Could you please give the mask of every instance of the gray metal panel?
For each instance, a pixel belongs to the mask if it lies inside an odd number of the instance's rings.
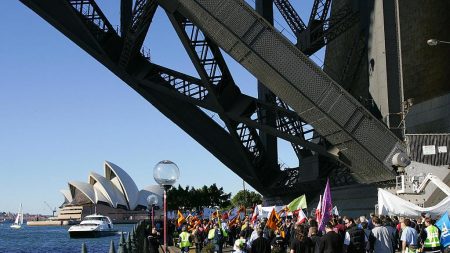
[[[408,153],[413,161],[419,162],[436,166],[450,165],[450,157],[449,153],[450,149],[450,134],[409,134],[405,136],[408,147]],[[424,155],[422,146],[431,146],[431,145],[435,146],[435,155]],[[438,147],[446,147],[447,152],[443,152],[439,153]]]
[[[240,0],[224,0],[220,1],[202,0],[184,0],[178,2],[178,10],[200,27],[210,38],[266,85],[273,92],[295,110],[304,120],[312,125],[322,135],[331,134],[341,132],[341,138],[329,138],[332,144],[345,148],[340,151],[351,160],[352,170],[360,181],[367,183],[390,180],[394,177],[391,161],[392,155],[405,149],[399,139],[386,128],[384,124],[375,119],[362,105],[336,83],[260,16],[248,5]],[[339,140],[351,140],[340,146]],[[159,0],[163,4],[169,0]]]

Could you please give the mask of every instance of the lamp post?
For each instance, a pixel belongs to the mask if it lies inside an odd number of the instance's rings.
[[[430,46],[435,46],[439,44],[450,44],[450,42],[448,41],[443,41],[435,39],[429,39],[428,41],[427,39],[427,44]]]
[[[154,209],[155,207],[158,203],[158,197],[156,195],[152,194],[150,194],[147,198],[148,206],[151,207],[151,220],[152,230],[154,227]]]
[[[171,161],[167,160],[163,160],[155,165],[153,172],[153,176],[155,180],[164,190],[163,204],[164,206],[163,210],[164,214],[164,252],[168,252],[167,249],[167,190],[171,188],[171,187],[179,178],[180,174],[179,169],[177,165]]]

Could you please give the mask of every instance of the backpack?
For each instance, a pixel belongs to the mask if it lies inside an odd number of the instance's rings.
[[[350,236],[350,244],[347,252],[350,253],[364,253],[366,252],[365,235],[366,237],[364,230],[360,229],[355,227],[355,228],[352,229],[348,231]]]

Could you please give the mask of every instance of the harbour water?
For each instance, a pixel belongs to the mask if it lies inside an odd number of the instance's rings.
[[[35,226],[29,226],[23,225],[21,229],[10,229],[10,223],[0,223],[0,253],[81,253],[81,246],[83,242],[86,244],[88,253],[98,252],[107,253],[109,249],[110,241],[113,240],[117,251],[118,242],[120,238],[120,234],[113,236],[94,238],[71,239],[67,231],[69,227],[67,226],[49,226],[45,227]],[[128,233],[132,229],[133,225],[127,224],[114,225],[120,231]]]

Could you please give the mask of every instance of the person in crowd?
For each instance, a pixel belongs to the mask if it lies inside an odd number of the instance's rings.
[[[372,222],[373,219],[376,215],[374,213],[370,213],[368,221],[368,229],[372,230],[374,227],[373,223]]]
[[[189,252],[189,249],[191,245],[191,233],[190,235],[187,231],[187,227],[185,226],[182,227],[182,231],[179,235],[179,238],[181,251],[182,253],[186,252],[187,253]]]
[[[333,225],[333,231],[337,233],[343,238],[345,237],[346,228],[344,224],[343,225],[344,221],[342,218],[336,217],[332,219],[331,222]]]
[[[415,253],[418,247],[418,236],[417,231],[413,228],[411,227],[411,223],[410,219],[405,218],[401,224],[402,231],[400,239],[401,241],[401,245],[402,253]]]
[[[362,229],[362,223],[367,222],[367,220],[365,216],[360,216],[359,219],[358,223],[358,227]]]
[[[437,253],[441,252],[440,249],[440,233],[438,228],[432,224],[432,219],[428,217],[424,219],[424,224],[425,226],[421,234],[422,248],[422,252]]]
[[[371,218],[374,228],[372,229],[372,233],[375,239],[374,248],[374,252],[377,253],[393,253],[394,251],[393,247],[395,244],[393,235],[386,227],[382,226],[380,218],[379,218],[375,216]]]
[[[148,236],[149,250],[150,253],[157,253],[159,252],[158,249],[160,245],[159,240],[158,238],[159,234],[156,229],[157,228],[152,228],[151,234]]]
[[[373,234],[371,230],[369,229],[368,228],[368,223],[367,221],[363,221],[362,223],[361,221],[361,227],[364,231],[367,241],[365,246],[366,248],[366,253],[373,253],[374,251],[374,247],[375,239]]]
[[[233,250],[234,253],[244,253],[248,252],[246,250],[246,243],[244,238],[239,238],[241,239],[236,239],[234,243]]]
[[[307,233],[304,231],[306,230],[304,225],[302,224],[298,224],[300,225],[296,225],[295,234],[295,236],[290,246],[290,253],[312,253],[314,252],[310,252],[311,244],[312,244],[310,238],[307,237]]]
[[[316,227],[310,227],[308,233],[308,237],[311,239],[310,252],[315,252],[315,251],[318,247],[319,242],[321,237],[318,234],[318,228]]]
[[[256,229],[258,237],[251,243],[251,246],[250,253],[270,253],[271,249],[271,247],[269,241],[265,238],[263,236],[263,231],[261,228],[257,228],[259,229]]]
[[[223,243],[227,235],[223,229],[219,228],[219,226],[216,222],[213,227],[208,233],[208,238],[214,246],[214,252],[217,253],[222,253],[223,251]]]
[[[333,230],[333,224],[329,221],[325,226],[325,234],[321,237],[319,242],[318,244],[317,253],[342,253],[343,251],[343,241],[341,236]]]
[[[258,229],[262,231],[263,231],[262,227],[260,225],[256,227],[255,227],[247,241],[247,247],[250,249],[252,246],[253,241],[257,239],[258,237]]]
[[[363,229],[359,228],[358,227],[355,223],[353,219],[349,217],[345,219],[345,225],[347,229],[345,234],[344,243],[344,252],[349,253],[365,253],[366,251],[366,244],[368,241],[368,237],[367,239]]]
[[[242,226],[240,233],[240,237],[242,237],[246,239],[247,242],[250,238],[253,231],[252,227],[250,225],[248,220],[246,220]]]
[[[201,251],[203,247],[203,243],[205,235],[203,227],[200,225],[195,225],[193,230],[192,231],[193,242],[194,242],[196,249],[196,253],[201,253]]]
[[[281,236],[281,234],[279,230],[276,230],[275,232],[275,236],[272,240],[271,243],[271,252],[274,253],[286,253],[286,243],[285,239]]]
[[[384,222],[382,219],[382,223],[383,223],[385,228],[387,229],[392,239],[392,253],[395,253],[396,249],[397,250],[399,235],[396,229],[395,228],[395,223],[391,218],[387,217],[385,217]]]
[[[289,215],[286,219],[286,221],[284,225],[285,229],[285,237],[288,241],[291,236],[291,231],[293,228],[293,224],[292,219]]]

